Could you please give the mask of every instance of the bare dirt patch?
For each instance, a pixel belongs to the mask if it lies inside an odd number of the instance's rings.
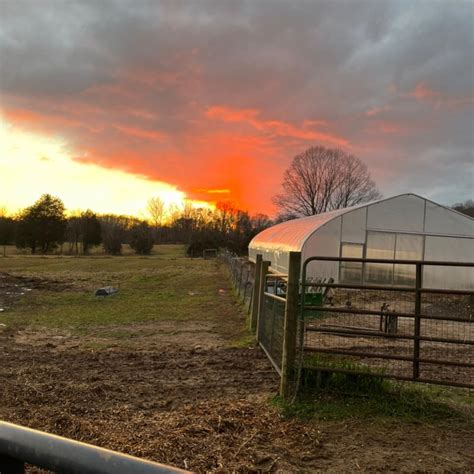
[[[278,390],[278,379],[266,358],[258,348],[232,348],[203,337],[201,345],[192,346],[169,342],[167,336],[157,337],[158,347],[148,346],[144,349],[111,348],[107,350],[87,350],[64,343],[68,350],[58,350],[53,338],[38,340],[34,345],[11,331],[0,334],[2,361],[0,371],[1,402],[0,418],[90,443],[200,472],[312,472],[317,471],[350,472],[355,470],[470,471],[474,466],[473,456],[466,447],[474,441],[474,431],[465,427],[454,430],[448,426],[429,426],[413,423],[371,423],[367,421],[349,420],[342,422],[308,421],[282,418],[280,412],[268,400]]]
[[[17,343],[34,347],[45,346],[53,351],[60,352],[68,351],[72,348],[93,349],[104,349],[123,348],[153,351],[158,349],[184,347],[190,350],[197,350],[221,347],[230,339],[222,334],[222,327],[211,321],[157,321],[152,323],[141,323],[122,325],[95,326],[93,334],[82,335],[65,330],[46,328],[40,330],[27,327],[10,333],[11,340]]]

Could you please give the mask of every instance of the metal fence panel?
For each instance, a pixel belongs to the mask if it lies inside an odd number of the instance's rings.
[[[285,306],[285,300],[265,292],[263,304],[259,316],[259,342],[275,368],[280,375],[281,373],[281,368],[283,345]]]
[[[322,305],[316,307],[302,302],[302,312],[305,328],[303,340],[304,347],[303,364],[306,368],[338,372],[363,373],[399,379],[474,388],[474,291],[461,289],[455,290],[423,288],[422,279],[424,267],[433,264],[429,262],[403,262],[395,260],[391,262],[415,267],[409,272],[417,276],[415,285],[402,287],[377,285],[319,283],[320,287],[330,289]],[[452,267],[474,267],[473,263],[456,263]],[[346,261],[346,258],[325,258],[320,260]],[[304,289],[311,288],[315,284],[304,282]],[[307,261],[317,261],[319,257],[313,257]],[[364,265],[367,259],[359,259]]]

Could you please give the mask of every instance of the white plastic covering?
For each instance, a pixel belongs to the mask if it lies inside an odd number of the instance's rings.
[[[371,258],[448,261],[474,262],[474,219],[413,194],[403,194],[394,197],[314,216],[284,222],[263,231],[252,240],[249,246],[249,258],[254,262],[257,254],[262,254],[263,258],[271,262],[271,270],[281,273],[288,273],[288,255],[290,251],[301,251],[303,261],[312,256],[349,256],[348,252]],[[365,269],[332,262],[313,262],[308,267],[308,277],[332,277],[336,282],[341,278],[355,282],[360,276],[360,281],[401,285],[410,285],[414,280],[414,267],[409,265],[366,265]],[[433,267],[424,271],[424,285],[428,287],[451,288],[474,288],[474,268]]]

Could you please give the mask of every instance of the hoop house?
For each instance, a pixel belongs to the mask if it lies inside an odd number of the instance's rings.
[[[370,258],[383,259],[424,260],[446,262],[474,262],[474,219],[415,194],[403,194],[393,197],[313,216],[291,220],[271,227],[258,234],[249,244],[249,259],[254,262],[257,254],[262,254],[264,260],[270,261],[270,269],[274,272],[287,274],[289,251],[301,251],[302,261],[312,256]],[[343,262],[314,262],[308,266],[308,276],[318,278],[333,278],[335,282],[410,285],[414,283],[414,265],[376,264],[366,264]],[[432,266],[424,268],[423,285],[428,288],[443,288],[474,289],[474,268]]]

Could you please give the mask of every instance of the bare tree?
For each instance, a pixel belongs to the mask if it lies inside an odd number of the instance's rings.
[[[283,215],[309,216],[370,201],[381,197],[367,167],[361,160],[338,149],[333,149],[317,146],[308,149],[294,158],[290,166],[285,172],[282,184],[283,192],[274,197],[273,201]]]
[[[457,203],[452,206],[453,209],[466,215],[472,217],[474,217],[474,200],[470,199],[463,202]]]
[[[151,221],[154,227],[158,227],[162,225],[165,213],[165,205],[163,201],[158,197],[154,197],[149,200],[147,206],[147,210],[151,217]]]

